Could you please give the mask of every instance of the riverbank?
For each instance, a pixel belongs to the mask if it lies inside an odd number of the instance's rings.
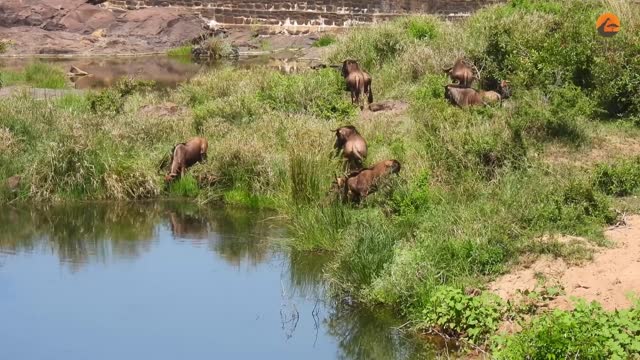
[[[638,334],[638,304],[617,313],[601,311],[596,305],[579,306],[577,310],[551,313],[537,306],[507,304],[487,290],[489,282],[523,262],[544,255],[573,263],[588,262],[598,248],[609,246],[602,229],[620,222],[621,214],[638,212],[640,166],[637,123],[640,107],[636,97],[638,69],[638,34],[631,19],[627,30],[610,39],[597,36],[591,20],[608,7],[597,1],[520,1],[480,11],[462,24],[445,22],[431,17],[416,17],[349,31],[329,48],[329,64],[355,57],[372,74],[375,101],[394,100],[410,104],[404,111],[359,113],[350,103],[340,74],[331,68],[286,75],[266,68],[244,69],[224,68],[202,74],[173,91],[149,92],[147,84],[130,81],[88,96],[68,96],[47,103],[23,96],[0,100],[0,181],[19,174],[20,185],[1,194],[2,202],[89,199],[139,199],[172,196],[192,197],[198,202],[276,208],[290,220],[291,246],[299,250],[328,252],[333,258],[324,270],[333,293],[364,305],[391,307],[406,318],[412,329],[461,339],[468,349],[482,349],[499,358],[541,358],[581,354],[636,354]],[[334,139],[331,129],[352,123],[369,142],[368,164],[393,157],[403,164],[400,174],[359,207],[337,204],[328,191],[341,163],[330,156]],[[453,107],[444,100],[443,88],[448,82],[441,69],[463,53],[481,69],[483,80],[510,79],[515,94],[500,106],[464,110]],[[174,144],[197,134],[209,139],[209,162],[194,167],[186,178],[166,188],[158,165]],[[501,322],[517,319],[520,335],[498,334]],[[540,298],[558,295],[554,286],[541,282]],[[621,17],[640,20],[637,8],[629,7]],[[581,241],[564,241],[560,234],[581,237]],[[541,336],[541,329],[553,329],[552,336]],[[592,324],[604,321],[611,326],[602,329]]]

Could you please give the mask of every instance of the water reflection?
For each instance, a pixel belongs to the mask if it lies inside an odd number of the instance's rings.
[[[402,332],[393,327],[398,325],[390,311],[379,310],[373,311],[366,308],[350,308],[342,305],[334,307],[329,317],[327,327],[330,335],[339,339],[338,345],[341,351],[340,359],[404,359],[409,360],[430,358],[434,356],[433,349],[428,348],[419,342],[409,341]],[[381,329],[381,325],[386,326]]]
[[[283,57],[281,56],[261,55],[259,56],[244,57],[237,60],[221,60],[213,62],[196,63],[187,58],[172,58],[165,56],[110,57],[86,58],[37,59],[39,61],[51,64],[67,71],[74,66],[90,74],[89,76],[79,76],[70,78],[73,87],[77,89],[99,89],[112,86],[120,79],[124,77],[133,77],[143,80],[153,80],[159,88],[173,88],[193,77],[204,70],[229,66],[235,66],[239,68],[268,67],[286,73],[293,73],[309,67],[310,61]],[[0,59],[0,69],[19,71],[36,59],[19,58],[17,59]],[[299,56],[294,53],[290,56]]]
[[[274,214],[236,209],[218,209],[180,202],[139,202],[135,203],[97,203],[42,207],[0,207],[0,318],[10,326],[0,327],[0,346],[8,358],[33,359],[47,358],[96,359],[129,358],[125,354],[140,354],[156,358],[222,358],[245,359],[265,358],[294,359],[411,359],[428,357],[429,350],[425,343],[404,336],[391,328],[399,324],[391,314],[342,308],[326,298],[322,273],[329,259],[326,255],[302,252],[286,252],[272,245],[272,239],[286,237],[286,228]],[[72,276],[60,276],[51,260],[56,262]],[[167,345],[176,342],[176,336],[183,340],[180,349]],[[76,339],[74,348],[66,346],[68,337]],[[110,339],[111,347],[102,347],[104,339]],[[34,341],[40,346],[27,346]]]
[[[148,250],[155,233],[155,229],[158,218],[157,205],[151,204],[141,204],[134,206],[119,204],[89,206],[80,204],[61,207],[11,208],[0,211],[0,251],[19,252],[29,252],[39,248],[51,249],[58,257],[61,262],[70,264],[73,269],[77,269],[83,264],[93,261],[103,262],[110,258],[136,258]]]

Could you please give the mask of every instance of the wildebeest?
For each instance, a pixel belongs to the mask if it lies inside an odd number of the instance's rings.
[[[400,163],[396,160],[386,160],[377,163],[372,167],[351,173],[345,176],[337,178],[335,183],[341,192],[343,200],[358,203],[369,194],[375,192],[378,184],[381,179],[387,175],[392,174],[398,174],[401,167]]]
[[[455,85],[450,84],[445,86],[445,99],[449,100],[453,104],[464,108],[464,107],[480,105],[487,105],[480,93],[475,90],[476,89],[462,87]]]
[[[502,97],[498,92],[494,91],[480,91],[478,92],[482,99],[486,104],[491,104],[500,102],[502,99]]]
[[[184,175],[186,169],[198,162],[204,162],[207,157],[208,144],[206,139],[199,137],[195,137],[184,143],[176,144],[172,149],[170,161],[170,172],[165,177],[165,181],[169,182]]]
[[[470,87],[476,77],[474,75],[473,69],[463,58],[459,58],[455,61],[454,65],[448,68],[443,68],[443,71],[448,74],[450,78],[460,86],[466,88]]]
[[[336,150],[335,156],[339,156],[341,151],[343,156],[346,160],[345,167],[351,171],[361,169],[363,162],[367,155],[367,145],[365,140],[358,132],[354,126],[348,125],[331,131],[335,132],[336,140],[333,148]]]
[[[370,75],[361,69],[356,60],[344,60],[342,68],[342,76],[345,78],[347,91],[350,91],[351,95],[352,103],[357,104],[361,109],[364,109],[364,105],[360,100],[361,94],[365,99],[366,97],[369,104],[373,103],[373,96],[371,87],[372,79]]]
[[[511,89],[509,85],[509,81],[505,80],[501,80],[498,85],[497,90],[503,100],[508,98],[511,97],[512,93]]]

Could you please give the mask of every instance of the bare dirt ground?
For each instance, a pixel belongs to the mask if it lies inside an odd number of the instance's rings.
[[[600,302],[605,309],[611,310],[631,307],[631,302],[628,298],[628,294],[633,293],[640,294],[640,215],[634,215],[627,218],[625,225],[609,229],[605,233],[606,238],[613,243],[613,248],[597,248],[592,261],[582,265],[569,265],[564,260],[545,257],[539,259],[529,266],[518,269],[499,278],[490,284],[489,289],[505,299],[512,299],[518,295],[518,290],[533,290],[537,283],[537,278],[543,277],[551,283],[558,284],[564,289],[564,294],[552,300],[549,304],[549,308],[572,309],[571,297],[585,298],[588,302],[594,300]]]

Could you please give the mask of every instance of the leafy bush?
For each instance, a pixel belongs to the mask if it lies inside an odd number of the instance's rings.
[[[409,35],[413,38],[419,40],[427,40],[434,39],[438,35],[436,21],[438,21],[434,19],[429,17],[410,17],[406,22],[406,28]]]
[[[124,106],[124,100],[120,94],[113,88],[109,88],[98,92],[92,92],[87,95],[87,98],[91,111],[96,114],[107,114],[114,115],[120,113]]]
[[[442,286],[435,290],[422,312],[424,320],[420,327],[433,328],[446,335],[457,338],[463,338],[475,344],[483,344],[491,334],[497,330],[504,311],[504,305],[497,295],[490,293],[484,293],[479,296],[468,296],[461,289],[446,286]]]
[[[338,39],[336,50],[330,55],[330,60],[335,63],[341,63],[346,59],[353,59],[358,61],[363,69],[371,71],[375,68],[379,68],[385,63],[393,59],[403,51],[408,45],[409,38],[406,30],[396,25],[394,22],[382,24],[373,28],[356,28],[351,31],[345,36]]]
[[[206,40],[202,48],[209,53],[212,58],[218,59],[223,58],[230,57],[234,55],[234,51],[233,47],[231,43],[225,39],[218,37],[213,37],[207,40]]]
[[[597,35],[593,28],[593,21],[601,8],[598,1],[570,1],[561,6],[558,2],[543,0],[525,0],[511,2],[511,4],[498,9],[487,9],[474,16],[468,25],[467,33],[481,36],[481,46],[471,49],[471,57],[484,69],[483,76],[498,79],[510,79],[518,85],[526,87],[572,84],[586,88],[591,86],[591,75],[590,71],[597,44]],[[522,26],[523,22],[529,26]]]
[[[516,0],[505,6],[491,8],[479,11],[468,23],[466,33],[477,37],[467,45],[469,53],[483,71],[483,77],[489,79],[510,79],[517,88],[542,88],[549,86],[575,85],[586,91],[610,116],[626,116],[639,114],[640,102],[635,95],[640,87],[640,51],[636,45],[640,38],[636,31],[629,31],[612,39],[600,38],[593,29],[593,19],[606,10],[602,2],[593,0],[586,1],[572,0],[565,2],[546,0]],[[633,23],[640,15],[636,12],[628,11],[628,23]],[[523,22],[529,26],[523,27]]]
[[[593,182],[595,186],[607,195],[621,196],[630,195],[640,187],[640,158],[622,161],[611,165],[605,164],[599,165],[595,170]]]
[[[256,96],[258,85],[258,80],[266,75],[258,71],[254,73],[248,71],[236,70],[226,67],[196,77],[188,83],[182,85],[179,91],[182,98],[193,108],[194,118],[197,124],[196,129],[201,128],[203,124],[212,119],[222,119],[230,123],[238,125],[252,123],[263,111]]]
[[[610,207],[610,203],[607,197],[603,194],[598,192],[589,181],[572,179],[567,184],[557,188],[552,187],[548,189],[547,200],[536,211],[536,220],[533,222],[541,223],[558,231],[572,231],[572,233],[587,233],[593,230],[599,232],[602,226],[612,223],[616,218],[615,212]]]
[[[138,92],[145,92],[151,90],[155,85],[156,82],[125,77],[117,81],[114,86],[97,92],[92,92],[87,95],[87,99],[89,106],[93,113],[100,114],[114,115],[122,112],[125,104],[126,97]]]
[[[578,301],[574,311],[565,311],[557,310],[532,319],[520,333],[498,337],[493,347],[493,354],[496,359],[526,359],[539,360],[573,358],[596,359],[627,359],[640,356],[640,307],[637,303],[630,309],[607,312],[597,303],[588,304],[583,301]]]
[[[541,140],[548,139],[557,139],[576,144],[583,143],[587,138],[585,127],[595,110],[593,102],[577,87],[570,85],[562,87],[550,87],[545,94],[538,90],[521,92],[516,98],[519,103],[517,106],[510,124],[514,131],[533,136]]]
[[[5,40],[0,40],[0,54],[5,53],[8,49],[11,44],[9,41]]]
[[[336,37],[330,34],[325,34],[320,37],[320,38],[313,42],[312,46],[317,47],[325,47],[334,44],[336,41]]]

